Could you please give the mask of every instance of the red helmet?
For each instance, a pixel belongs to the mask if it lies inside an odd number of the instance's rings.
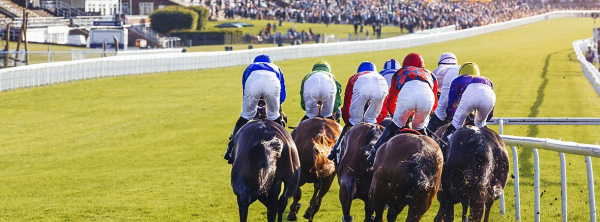
[[[402,65],[404,67],[408,66],[412,66],[422,68],[426,67],[423,59],[419,54],[415,53],[410,53],[405,57],[403,62]]]

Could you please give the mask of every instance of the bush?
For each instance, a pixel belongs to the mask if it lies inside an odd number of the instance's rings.
[[[231,44],[239,44],[243,43],[243,32],[240,30],[232,30],[210,31],[186,30],[177,30],[169,33],[169,36],[180,37],[185,45],[192,39],[192,45],[208,45]]]
[[[200,6],[191,6],[187,8],[194,11],[199,15],[196,29],[199,30],[206,30],[208,23],[209,11],[207,8]]]
[[[151,29],[163,34],[166,34],[173,30],[188,29],[196,29],[198,25],[198,21],[199,15],[195,11],[181,7],[166,7],[166,8],[155,11],[149,16],[151,20]]]

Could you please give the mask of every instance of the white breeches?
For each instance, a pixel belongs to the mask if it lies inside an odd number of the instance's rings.
[[[445,72],[446,70],[443,80],[443,82],[438,80],[438,84],[442,83],[441,87],[439,86],[437,87],[441,88],[441,93],[440,97],[438,101],[438,105],[435,111],[436,116],[441,120],[444,120],[447,116],[446,110],[448,105],[448,96],[450,89],[452,81],[457,77],[458,77],[460,66],[451,66],[445,69]]]
[[[335,101],[337,89],[334,80],[330,78],[326,73],[318,72],[313,74],[305,81],[304,86],[303,97],[305,104],[306,111],[306,115],[310,118],[318,116],[327,117],[332,116],[334,103]],[[321,101],[322,103],[321,109],[319,111],[318,102]]]
[[[392,120],[397,126],[401,127],[405,125],[407,120],[414,111],[415,114],[412,121],[413,130],[422,130],[429,120],[429,115],[435,103],[435,98],[431,88],[428,83],[417,80],[413,80],[408,82],[404,85],[399,93],[395,112]]]
[[[255,117],[257,110],[257,105],[261,97],[263,97],[266,103],[267,112],[267,119],[272,120],[278,119],[280,115],[279,111],[280,107],[280,93],[281,87],[280,82],[275,73],[264,70],[258,70],[253,72],[252,72],[246,81],[244,90],[243,101],[243,110],[240,115],[247,120],[251,120]]]
[[[457,129],[463,126],[464,122],[470,113],[477,111],[474,121],[476,126],[482,127],[486,125],[486,121],[488,116],[493,109],[495,105],[496,100],[496,96],[493,90],[490,86],[483,84],[478,83],[474,83],[467,86],[463,94],[456,111],[452,120],[452,125]]]
[[[350,117],[349,122],[353,125],[363,122],[375,124],[378,117],[383,107],[383,103],[388,93],[388,86],[384,77],[377,73],[371,73],[360,76],[354,84],[353,93],[351,104],[349,111]],[[366,112],[364,108],[368,101],[369,105]]]

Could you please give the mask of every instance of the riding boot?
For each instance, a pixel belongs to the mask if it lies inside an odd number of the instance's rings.
[[[431,117],[427,126],[427,130],[428,129],[432,132],[430,133],[435,133],[436,131],[443,122],[436,114],[432,114]]]
[[[456,128],[451,124],[450,124],[444,133],[442,137],[442,140],[447,143],[449,142],[450,138],[449,138],[456,130]]]
[[[336,113],[332,115],[333,119],[338,123],[340,123],[340,119],[342,116],[342,114],[341,109],[338,108],[336,112],[334,112]]]
[[[338,139],[334,145],[330,153],[327,157],[330,161],[331,159],[337,166],[338,161],[337,160],[337,153],[339,152],[342,140],[344,139],[345,135],[349,129],[350,128],[353,126],[351,123],[347,123],[342,130]]]
[[[420,135],[428,136],[428,135],[425,128],[424,128],[420,130],[418,130],[416,131],[422,134]]]
[[[285,128],[285,122],[282,118],[282,116],[279,116],[277,119],[273,120],[275,122],[279,124]]]
[[[384,130],[372,149],[369,156],[367,158],[367,164],[372,165],[374,161],[377,150],[380,146],[384,144],[388,140],[395,135],[399,128],[394,122],[390,122],[386,128]]]
[[[233,163],[233,158],[232,153],[233,143],[235,136],[241,127],[245,125],[249,120],[246,119],[242,117],[240,117],[236,123],[232,135],[230,136],[227,148],[226,153],[224,156],[224,159],[228,160],[228,163],[231,164]]]

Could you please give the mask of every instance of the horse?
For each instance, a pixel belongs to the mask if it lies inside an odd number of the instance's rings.
[[[383,131],[384,127],[376,124],[361,123],[352,127],[348,132],[341,146],[340,157],[340,161],[338,169],[338,181],[340,185],[339,197],[342,207],[343,214],[342,221],[347,222],[353,221],[353,217],[350,215],[352,202],[355,199],[361,199],[365,204],[365,221],[370,221],[374,210],[368,206],[368,196],[373,174],[366,162],[366,158],[369,154],[373,146]]]
[[[443,221],[448,222],[454,220],[454,204],[461,203],[463,208],[462,217],[462,221],[481,221],[483,216],[486,222],[489,220],[489,213],[494,201],[498,199],[503,192],[508,178],[509,167],[508,154],[503,141],[499,135],[492,130],[486,127],[482,127],[467,125],[455,131],[449,142],[449,148],[447,149],[446,160],[442,174],[442,184],[438,196],[440,207],[434,221],[440,222]],[[467,219],[468,209],[471,212]]]
[[[301,122],[292,133],[292,137],[298,148],[301,167],[301,175],[299,185],[295,192],[294,196],[287,219],[294,222],[297,218],[296,215],[300,207],[299,203],[302,194],[300,187],[306,183],[314,183],[314,192],[308,208],[307,208],[303,217],[311,221],[320,208],[323,197],[328,192],[335,177],[335,166],[333,162],[327,159],[327,156],[341,132],[341,126],[333,120],[320,117],[314,117]]]
[[[289,132],[279,124],[269,120],[255,120],[249,122],[241,128],[234,138],[234,151],[233,149],[234,160],[231,173],[231,185],[235,194],[236,193],[239,210],[240,221],[247,222],[248,210],[249,205],[258,200],[267,207],[267,218],[269,222],[274,222],[278,215],[278,222],[282,222],[282,215],[287,205],[287,201],[294,193],[298,186],[298,182],[300,177],[300,162],[297,149]],[[281,193],[282,183],[285,187]]]
[[[441,150],[437,143],[429,137],[421,135],[416,135],[416,130],[412,132],[415,134],[409,133],[402,133],[392,138],[381,146],[377,152],[373,168],[374,173],[369,192],[369,204],[375,212],[375,221],[379,222],[383,220],[383,215],[386,205],[389,207],[387,218],[388,221],[395,221],[399,213],[407,206],[409,206],[408,215],[406,221],[420,221],[422,217],[430,207],[433,201],[439,186],[442,172],[443,159]]]

